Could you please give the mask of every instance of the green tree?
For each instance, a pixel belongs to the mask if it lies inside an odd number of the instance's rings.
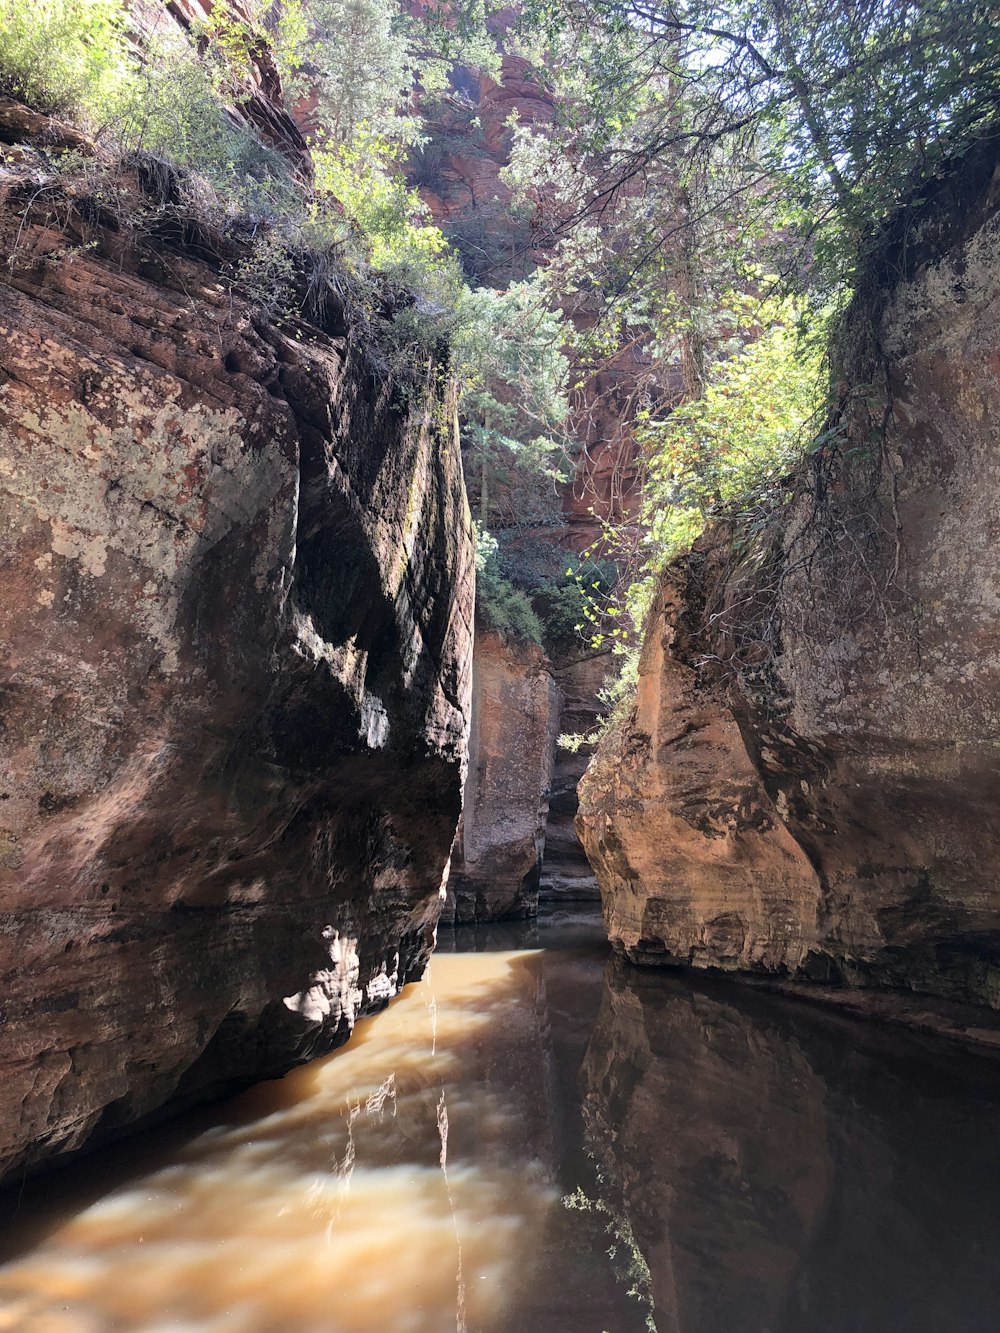
[[[860,239],[915,184],[938,171],[944,159],[996,125],[1000,36],[997,5],[979,0],[588,0],[568,0],[555,7],[542,0],[525,0],[522,23],[545,54],[536,74],[553,88],[562,103],[552,152],[579,181],[570,208],[562,208],[552,225],[558,233],[591,214],[607,218],[639,196],[648,204],[652,227],[642,228],[625,250],[640,268],[655,251],[675,246],[683,228],[707,215],[730,230],[770,230],[773,248],[794,252],[778,272],[827,289],[850,278]]]
[[[284,41],[279,45],[288,87],[316,99],[312,116],[320,140],[326,147],[353,146],[359,133],[371,139],[394,142],[410,142],[420,136],[420,122],[410,112],[411,94],[416,75],[416,64],[401,8],[384,0],[309,0],[309,4],[285,10],[281,19]]]
[[[460,405],[468,454],[474,459],[479,489],[479,523],[487,531],[495,518],[505,526],[544,521],[556,494],[555,483],[566,479],[574,443],[567,427],[569,412],[567,343],[571,335],[562,313],[552,308],[544,274],[515,284],[500,292],[490,288],[466,289],[458,301],[452,335],[454,369],[462,386]],[[534,491],[523,483],[502,514],[493,496],[495,478],[514,467],[534,478]]]
[[[731,355],[713,363],[702,393],[678,406],[663,419],[646,418],[639,423],[639,438],[648,460],[643,512],[648,570],[657,571],[674,556],[690,547],[712,514],[766,512],[772,498],[780,495],[779,482],[801,455],[811,435],[818,430],[825,398],[822,374],[822,338],[813,337],[804,344],[798,330],[799,312],[791,300],[744,304],[754,319],[746,341],[738,341]]]

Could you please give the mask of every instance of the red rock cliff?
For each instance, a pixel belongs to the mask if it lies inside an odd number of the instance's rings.
[[[0,273],[0,498],[2,769],[0,780],[0,1175],[104,1139],[149,1117],[284,1069],[345,1041],[359,1015],[378,1008],[425,965],[440,907],[441,880],[460,807],[470,688],[473,563],[453,404],[433,370],[405,392],[380,370],[342,316],[274,327],[225,287],[195,227],[131,236],[102,213],[100,177],[92,194],[46,194],[23,165],[0,173],[0,234],[13,262]],[[118,178],[114,187],[139,203],[139,181]]]
[[[667,578],[646,642],[638,703],[631,717],[603,744],[585,780],[578,826],[601,883],[610,938],[634,960],[762,971],[843,985],[884,986],[1000,1008],[1000,922],[996,812],[1000,791],[999,446],[995,422],[1000,383],[1000,175],[996,140],[987,143],[891,223],[866,267],[841,340],[842,398],[830,445],[810,457],[789,504],[763,537],[719,529]]]

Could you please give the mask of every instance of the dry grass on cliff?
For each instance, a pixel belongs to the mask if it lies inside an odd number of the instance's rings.
[[[111,263],[137,262],[159,281],[183,292],[189,279],[183,261],[197,260],[234,294],[270,320],[294,326],[295,336],[348,336],[363,343],[375,365],[398,377],[405,369],[388,358],[380,329],[409,298],[378,277],[345,263],[335,246],[318,244],[294,213],[278,220],[237,209],[202,176],[148,150],[116,152],[71,125],[8,99],[0,99],[0,202],[16,218],[7,252],[7,268],[12,277],[73,260],[85,250]]]

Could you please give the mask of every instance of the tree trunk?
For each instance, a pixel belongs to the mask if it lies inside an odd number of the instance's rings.
[[[490,415],[487,410],[484,418],[483,435],[483,442],[481,452],[479,523],[482,531],[489,531],[489,472],[488,461],[489,453]]]

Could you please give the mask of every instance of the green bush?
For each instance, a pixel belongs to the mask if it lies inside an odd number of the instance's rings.
[[[797,305],[790,300],[751,304],[756,326],[751,337],[709,368],[702,395],[677,407],[662,421],[647,419],[640,424],[639,438],[649,463],[643,513],[650,570],[661,570],[674,556],[690,548],[714,512],[766,513],[772,500],[781,496],[780,480],[803,454],[823,407],[821,327],[806,344],[799,335]]]
[[[492,630],[508,642],[530,642],[540,646],[543,641],[542,625],[528,596],[503,576],[499,566],[496,539],[477,527],[476,534],[476,596],[477,616],[484,627]]]
[[[605,601],[612,597],[617,586],[618,572],[615,562],[580,558],[580,568],[563,574],[556,580],[540,585],[533,590],[532,600],[543,627],[545,647],[551,653],[590,649],[592,636],[590,614],[597,600]]]
[[[116,0],[0,0],[0,91],[47,113],[69,115],[84,113],[101,102],[128,73],[128,51],[123,8]]]
[[[141,60],[131,42],[127,11],[119,0],[0,0],[0,91],[42,111],[73,118],[124,155],[145,150],[199,174],[233,206],[262,215],[283,216],[296,205],[286,163],[229,115],[222,92],[225,82],[213,64],[200,58],[191,40],[170,20],[143,31]]]

